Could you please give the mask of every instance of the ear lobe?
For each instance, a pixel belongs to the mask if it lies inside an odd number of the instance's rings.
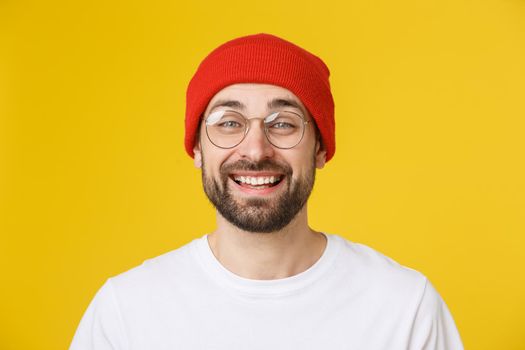
[[[202,168],[202,155],[200,143],[201,142],[197,142],[195,145],[193,150],[194,154],[194,166],[197,168]]]
[[[323,168],[326,162],[326,151],[321,141],[319,139],[316,143],[316,149],[315,162],[316,168],[321,169]]]
[[[316,160],[316,166],[318,169],[322,169],[324,166],[326,162],[326,151],[324,150],[320,150],[316,155],[315,162]]]

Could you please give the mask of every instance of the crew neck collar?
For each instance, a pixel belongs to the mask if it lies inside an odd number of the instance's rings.
[[[203,268],[215,282],[235,293],[239,293],[246,297],[260,298],[263,297],[273,297],[282,296],[295,293],[302,289],[307,287],[312,283],[322,277],[335,259],[339,250],[340,245],[335,235],[323,233],[327,241],[326,246],[321,256],[314,264],[304,271],[298,274],[288,277],[279,279],[265,280],[248,279],[235,274],[223,266],[215,256],[212,251],[208,241],[208,234],[206,234],[196,241],[195,250]]]

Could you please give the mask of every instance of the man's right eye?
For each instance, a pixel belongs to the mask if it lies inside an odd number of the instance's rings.
[[[218,126],[222,128],[238,128],[243,126],[238,122],[236,121],[224,121],[219,123],[218,122]]]

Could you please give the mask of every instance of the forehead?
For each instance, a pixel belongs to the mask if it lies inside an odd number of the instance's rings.
[[[298,107],[303,113],[307,113],[307,111],[300,99],[288,89],[279,86],[267,84],[247,83],[240,83],[227,86],[214,95],[212,99],[209,102],[206,111],[211,110],[214,106],[221,102],[230,101],[237,101],[248,108],[257,108],[267,106],[269,102],[278,100],[289,101],[298,106]]]

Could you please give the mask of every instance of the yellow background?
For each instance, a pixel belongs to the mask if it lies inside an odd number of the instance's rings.
[[[199,173],[183,150],[184,89],[201,59],[214,47],[236,36],[264,32],[279,35],[304,47],[323,58],[331,69],[331,80],[336,103],[337,153],[319,174],[309,207],[312,227],[368,245],[428,276],[449,305],[467,349],[525,349],[525,253],[525,141],[525,4],[524,0],[386,1],[117,1],[31,1],[0,1],[0,183],[0,349],[67,349],[84,309],[105,279],[140,264],[143,260],[176,248],[214,228],[214,211],[202,192]]]

